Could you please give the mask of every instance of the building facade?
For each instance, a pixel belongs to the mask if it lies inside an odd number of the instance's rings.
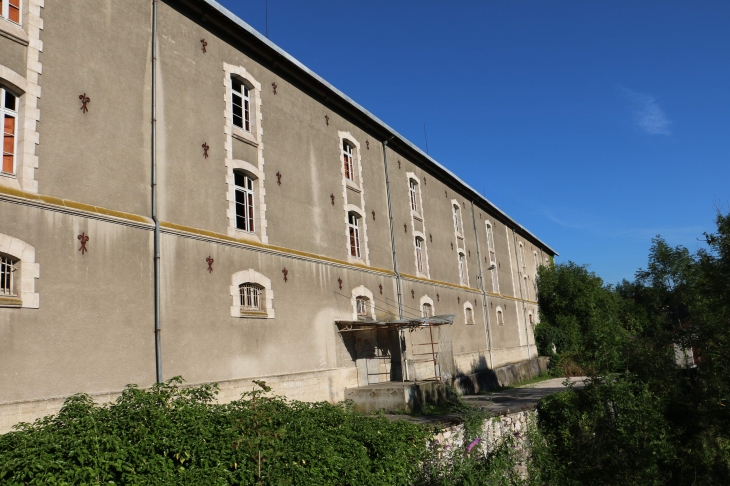
[[[0,178],[0,428],[58,410],[63,398],[80,391],[108,399],[132,382],[144,387],[180,374],[189,383],[219,382],[224,401],[250,389],[250,379],[266,379],[277,393],[304,400],[343,400],[345,388],[368,382],[359,363],[362,353],[378,355],[387,347],[371,335],[341,332],[336,321],[385,321],[454,314],[447,336],[454,367],[440,379],[469,374],[536,356],[532,327],[537,318],[536,272],[555,252],[414,145],[212,0],[120,1],[0,0],[0,114],[3,118],[3,158]],[[415,353],[421,331],[397,337],[403,356],[377,379],[419,380]]]

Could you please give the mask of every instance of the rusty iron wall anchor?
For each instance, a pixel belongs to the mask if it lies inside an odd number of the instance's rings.
[[[88,112],[88,108],[87,106],[89,102],[90,104],[90,99],[85,93],[79,96],[80,101],[81,99],[82,105],[81,107],[82,113],[84,113]]]
[[[82,255],[86,252],[88,252],[88,249],[86,248],[86,244],[89,240],[89,237],[84,233],[86,232],[82,232],[77,238],[80,242],[81,244],[81,248],[80,246],[79,251],[81,251]]]

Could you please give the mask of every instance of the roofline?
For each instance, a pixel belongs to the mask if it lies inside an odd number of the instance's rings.
[[[445,174],[472,195],[471,199],[476,203],[481,202],[491,208],[512,224],[516,230],[533,239],[554,255],[559,256],[557,252],[512,218],[485,197],[462,180],[447,168],[438,162],[373,114],[310,69],[271,41],[215,0],[196,0],[204,3],[235,24],[286,61],[293,65],[298,70],[344,101],[348,105],[371,122],[374,126],[379,128],[387,134],[381,141],[391,139],[390,145],[394,141],[405,147],[439,171]]]

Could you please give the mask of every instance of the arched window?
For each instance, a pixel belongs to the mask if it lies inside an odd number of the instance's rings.
[[[423,241],[421,238],[417,237],[415,239],[416,255],[416,259],[417,271],[420,275],[424,273],[423,257],[423,247],[422,249]]]
[[[467,301],[464,306],[465,319],[465,323],[470,325],[475,323],[474,318],[474,312],[472,307],[470,303]]]
[[[358,318],[368,318],[370,313],[370,301],[367,297],[363,296],[358,296],[356,299],[356,310]]]
[[[264,290],[263,286],[253,283],[243,283],[239,285],[241,309],[242,313],[247,312],[264,311]]]
[[[425,317],[432,317],[433,315],[433,308],[431,304],[429,303],[423,303],[422,308],[422,316]]]
[[[255,231],[254,224],[254,203],[255,199],[254,194],[254,180],[247,174],[240,171],[234,171],[235,198],[236,218],[236,228],[245,231],[253,233]]]
[[[353,146],[348,142],[343,140],[342,150],[342,154],[344,166],[344,170],[345,178],[355,182],[355,174],[353,162]]]
[[[504,317],[502,309],[499,307],[498,306],[496,312],[497,320],[497,324],[501,326],[504,325]]]
[[[2,152],[2,164],[0,171],[6,174],[15,174],[16,170],[17,139],[19,99],[16,95],[0,84],[0,118],[2,118],[3,139]],[[3,1],[3,6],[7,3]]]
[[[459,276],[461,285],[468,286],[468,280],[466,270],[466,265],[465,256],[463,252],[459,252],[458,258],[459,268]]]
[[[244,130],[249,132],[251,131],[250,122],[250,95],[248,86],[241,81],[241,79],[235,76],[231,76],[232,96],[232,107],[233,125]]]
[[[0,295],[5,296],[16,296],[15,274],[17,270],[18,259],[2,254],[0,254]]]
[[[359,218],[357,214],[353,212],[348,213],[348,224],[350,243],[350,255],[357,258],[361,258],[360,245],[360,241]]]
[[[2,0],[2,10],[0,15],[6,19],[11,21],[17,24],[21,24],[20,17],[20,0]]]
[[[493,232],[493,228],[490,222],[486,222],[486,226],[487,238],[490,268],[491,277],[492,281],[492,291],[495,293],[499,293],[499,278],[496,266],[496,252]]]
[[[454,203],[453,208],[453,214],[455,230],[457,233],[461,234],[461,230],[460,219],[459,215],[460,209],[458,205]]]
[[[411,207],[412,211],[418,212],[418,185],[416,181],[410,178],[409,183],[409,188]]]

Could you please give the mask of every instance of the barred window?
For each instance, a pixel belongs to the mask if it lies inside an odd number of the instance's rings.
[[[0,85],[0,117],[2,121],[3,140],[2,145],[2,164],[0,171],[5,174],[15,174],[16,166],[18,113],[19,98],[6,88]]]
[[[17,269],[16,265],[18,261],[9,257],[0,255],[0,295],[15,295],[14,288],[14,274]]]
[[[428,303],[424,303],[422,306],[422,316],[425,317],[432,317],[433,315],[433,310],[432,305]]]
[[[369,317],[369,298],[362,296],[356,297],[356,308],[358,317]]]
[[[263,287],[257,284],[248,283],[244,283],[239,285],[241,307],[241,311],[263,311]]]
[[[249,88],[239,79],[233,76],[231,77],[232,89],[232,105],[233,125],[250,132],[250,103]]]

